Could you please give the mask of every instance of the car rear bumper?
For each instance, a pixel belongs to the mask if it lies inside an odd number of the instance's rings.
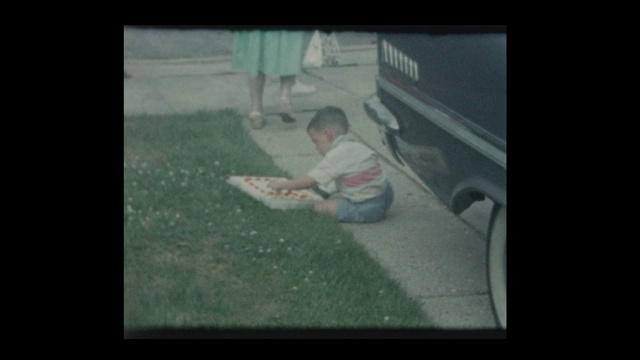
[[[392,155],[400,164],[405,165],[398,154],[398,150],[395,138],[400,132],[399,124],[396,118],[382,102],[378,96],[374,94],[367,99],[364,103],[364,107],[365,111],[369,117],[371,119],[376,123],[380,132],[382,142],[388,149]]]

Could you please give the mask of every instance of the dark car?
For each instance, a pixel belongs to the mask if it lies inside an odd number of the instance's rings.
[[[383,142],[397,161],[410,167],[431,190],[441,200],[456,214],[460,214],[476,201],[490,199],[494,203],[487,233],[487,272],[493,310],[498,324],[506,329],[506,216],[507,212],[506,173],[506,29],[491,29],[490,33],[475,28],[473,32],[463,31],[441,31],[418,33],[379,33],[377,38],[379,72],[376,78],[376,93],[366,100],[364,107],[369,117],[379,125]]]

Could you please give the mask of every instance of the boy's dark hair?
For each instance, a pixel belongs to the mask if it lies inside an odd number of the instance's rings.
[[[312,129],[316,131],[320,131],[331,125],[337,125],[345,134],[348,132],[349,126],[348,120],[343,110],[337,107],[333,106],[328,106],[324,108],[316,112],[316,113],[311,120],[307,128],[307,133]]]

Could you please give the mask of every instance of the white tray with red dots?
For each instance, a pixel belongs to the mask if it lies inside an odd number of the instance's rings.
[[[321,196],[309,190],[283,190],[279,193],[266,186],[270,181],[277,180],[287,180],[286,178],[276,177],[242,176],[231,176],[226,182],[234,186],[255,199],[262,202],[266,206],[272,209],[278,209],[282,210],[311,208],[315,202],[324,200]]]

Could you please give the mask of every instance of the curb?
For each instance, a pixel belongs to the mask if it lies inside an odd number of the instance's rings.
[[[179,58],[142,59],[124,59],[125,63],[136,63],[141,64],[145,63],[166,64],[203,64],[208,63],[231,62],[233,55],[219,55],[217,56],[205,56],[201,57]],[[370,45],[352,45],[339,48],[341,52],[373,51],[377,50],[377,44],[372,44]]]

